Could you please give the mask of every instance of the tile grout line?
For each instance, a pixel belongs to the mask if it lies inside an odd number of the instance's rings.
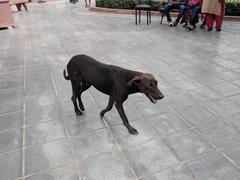
[[[23,105],[23,114],[22,131],[22,162],[22,180],[25,180],[25,159],[26,161],[25,152],[26,152],[24,146],[25,148],[26,140],[26,134],[25,130],[26,122],[26,98],[25,100],[26,92],[26,69],[27,53],[27,18],[25,15],[25,23],[24,40],[25,40],[24,47],[24,58],[23,75],[23,84],[24,88]]]
[[[229,162],[230,160],[230,164],[231,163],[239,170],[240,170],[240,166],[238,165],[236,164],[238,163],[236,163],[229,157],[223,152],[220,153],[223,155]]]
[[[76,153],[70,139],[71,139],[71,137],[67,129],[67,127],[63,119],[61,117],[62,124],[63,122],[64,131],[66,135],[66,139],[68,144],[69,144],[73,159],[73,163],[74,163],[73,165],[77,174],[77,175],[79,179],[80,180],[81,180],[81,175],[78,167],[78,163],[77,158],[75,158]],[[55,92],[57,97],[58,97],[58,93],[55,81],[51,72],[50,69],[49,70],[49,72],[53,83],[54,89]],[[61,40],[58,34],[56,35],[59,40],[60,44],[63,48],[63,50],[67,57],[69,58],[69,56],[67,52],[62,44]],[[49,66],[48,62],[46,62],[48,67],[49,68]],[[61,104],[61,101],[59,101],[59,104]],[[51,22],[52,18],[51,20],[50,18],[50,24]]]
[[[80,173],[77,167],[76,162],[75,154],[76,154],[73,146],[70,139],[71,138],[68,131],[65,123],[63,119],[61,117],[61,120],[63,124],[64,131],[66,136],[66,140],[68,144],[70,147],[71,152],[71,156],[73,157],[74,166],[77,173],[78,177],[80,177]],[[54,88],[54,90],[56,94],[57,97],[58,95],[58,93],[55,81],[51,72],[49,71],[52,81]],[[49,69],[49,66],[47,62],[48,67]],[[57,103],[60,104],[61,104],[61,102]]]
[[[12,31],[9,38],[8,37],[7,45],[4,52],[3,56],[5,57],[7,53],[7,51],[9,47],[10,42],[14,33],[13,29]]]
[[[128,170],[129,168],[130,172],[132,172],[136,179],[137,180],[139,180],[139,178],[133,168],[126,156],[124,152],[124,150],[119,143],[112,132],[110,126],[106,120],[105,117],[103,117],[101,118],[103,122],[106,126],[115,142],[117,147],[118,147],[119,151],[120,152],[121,152],[124,158],[124,159],[128,165]],[[97,110],[101,111],[98,106],[95,102],[93,98],[88,91],[88,94],[92,101],[96,106]],[[114,151],[112,152],[117,152],[115,151]]]

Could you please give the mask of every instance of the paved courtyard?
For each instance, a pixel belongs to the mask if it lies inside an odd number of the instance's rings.
[[[53,1],[45,4],[29,3],[29,12],[14,13],[15,22],[18,26],[14,29],[0,31],[0,180],[78,180],[83,179],[90,180],[123,180],[127,179],[156,180],[193,180],[240,180],[240,42],[240,22],[224,22],[223,32],[217,33],[199,29],[193,32],[188,32],[180,26],[176,28],[169,28],[165,22],[160,26],[160,17],[154,17],[151,25],[147,26],[144,18],[141,25],[135,26],[133,15],[107,14],[92,12],[84,8],[84,1],[71,6],[67,1]],[[135,70],[153,73],[158,80],[160,88],[166,98],[154,105],[143,95],[138,94],[132,95],[124,105],[128,117],[132,124],[139,132],[138,136],[130,135],[122,124],[115,108],[109,112],[104,119],[100,118],[99,113],[106,105],[109,98],[92,88],[83,95],[84,104],[87,110],[82,116],[75,116],[70,98],[71,94],[71,83],[63,78],[62,72],[71,57],[77,54],[87,54],[103,62],[112,64]]]

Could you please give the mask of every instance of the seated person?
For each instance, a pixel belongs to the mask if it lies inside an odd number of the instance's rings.
[[[186,4],[185,0],[169,0],[168,3],[163,6],[164,10],[166,14],[167,19],[169,26],[177,26],[177,25],[181,18],[184,14],[186,10]],[[179,13],[177,18],[173,23],[172,20],[169,13],[171,9],[179,9]]]
[[[201,11],[201,0],[189,0],[189,7],[191,11],[191,15],[190,17],[189,24],[185,27],[189,30],[194,30],[196,27],[196,23],[198,23],[198,16]]]

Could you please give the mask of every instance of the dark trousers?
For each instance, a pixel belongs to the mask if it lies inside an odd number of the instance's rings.
[[[169,13],[170,13],[171,9],[179,9],[179,13],[177,18],[176,21],[179,21],[185,12],[187,8],[186,9],[186,5],[182,4],[167,4],[165,5],[164,6],[164,10],[166,14],[167,20],[169,22],[171,22],[172,21]]]
[[[198,21],[198,16],[201,11],[201,5],[199,4],[195,5],[192,7],[192,12],[190,20],[190,24],[193,25],[195,25]]]

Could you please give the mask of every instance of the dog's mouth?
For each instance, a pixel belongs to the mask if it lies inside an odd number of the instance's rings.
[[[156,104],[157,103],[157,99],[156,99],[150,95],[146,93],[146,95],[150,100],[152,103]]]

